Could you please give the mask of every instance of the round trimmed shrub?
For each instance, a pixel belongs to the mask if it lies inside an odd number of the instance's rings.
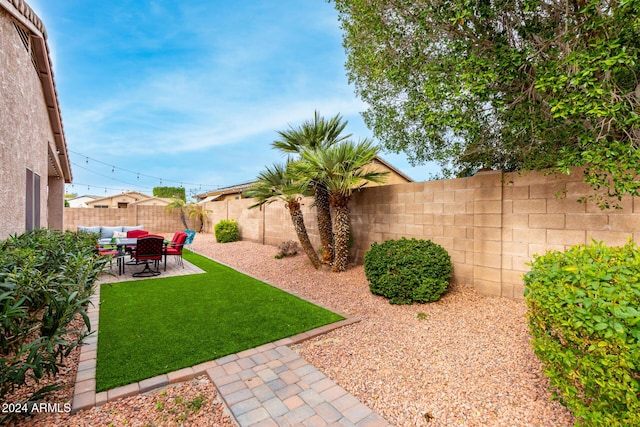
[[[231,219],[232,220],[222,220],[215,225],[214,228],[216,240],[217,242],[222,243],[234,242],[239,240],[239,229],[238,224],[235,220]]]
[[[572,411],[579,421],[576,425],[591,426],[640,426],[640,251],[635,244],[629,243],[623,247],[610,247],[595,242],[589,245],[577,245],[563,252],[553,251],[534,258],[531,269],[524,277],[528,321],[533,338],[532,345],[559,400]]]
[[[364,269],[372,293],[389,298],[391,304],[410,304],[414,302],[420,303],[437,301],[446,290],[450,281],[452,270],[452,266],[449,254],[443,247],[429,240],[423,240],[402,238],[398,240],[390,240],[380,244],[374,242],[364,258]]]

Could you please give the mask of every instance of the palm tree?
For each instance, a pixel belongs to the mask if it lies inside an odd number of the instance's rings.
[[[349,212],[349,202],[353,191],[365,185],[368,181],[382,183],[387,172],[375,172],[367,170],[366,166],[377,156],[378,148],[369,140],[365,139],[356,144],[351,141],[344,141],[322,150],[305,150],[301,152],[301,160],[294,165],[292,169],[296,176],[323,183],[326,187],[329,197],[330,204],[335,214],[333,227],[334,251],[333,272],[345,271],[348,261],[348,245],[350,229]]]
[[[273,142],[272,146],[286,153],[300,154],[304,150],[311,150],[324,149],[347,139],[352,135],[341,135],[348,122],[338,114],[327,121],[315,110],[313,120],[305,122],[297,128],[291,127],[285,131],[277,131],[281,138]],[[322,251],[323,263],[331,265],[333,258],[333,241],[330,205],[327,189],[322,182],[311,180],[309,184],[314,194],[314,202],[317,212],[317,219]]]
[[[190,229],[186,221],[186,216],[187,204],[185,200],[181,198],[173,198],[171,202],[165,207],[165,210],[173,212],[177,210],[179,211],[179,216],[185,228],[186,229]]]
[[[199,225],[198,230],[199,234],[203,232],[205,224],[207,220],[207,214],[211,212],[211,211],[204,208],[204,205],[200,205],[193,203],[189,203],[187,206],[188,216],[195,221],[195,223]]]
[[[319,268],[321,262],[309,238],[300,205],[300,196],[305,194],[308,188],[306,184],[292,179],[286,170],[289,163],[286,165],[275,164],[272,168],[268,167],[258,175],[258,180],[252,187],[244,192],[246,196],[255,198],[257,202],[253,205],[249,206],[250,209],[280,200],[284,202],[286,207],[289,211],[297,236],[304,251],[315,268]]]

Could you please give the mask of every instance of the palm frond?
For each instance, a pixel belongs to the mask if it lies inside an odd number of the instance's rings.
[[[289,129],[277,132],[280,138],[272,143],[273,147],[287,153],[295,153],[299,154],[303,149],[316,149],[325,148],[343,141],[352,135],[341,135],[345,128],[348,122],[339,114],[326,121],[316,109],[313,120],[307,120],[297,127],[289,126]]]
[[[387,172],[368,171],[366,167],[377,157],[378,149],[372,141],[366,139],[356,143],[348,140],[322,150],[313,150],[309,149],[301,151],[301,161],[292,165],[292,173],[299,178],[303,177],[313,182],[322,182],[330,193],[348,196],[355,190],[365,185],[369,181],[379,183],[383,183]]]
[[[285,203],[295,200],[301,196],[308,195],[308,187],[306,183],[295,179],[289,172],[291,161],[289,161],[285,164],[275,164],[271,167],[267,166],[265,171],[260,172],[255,183],[248,189],[242,193],[247,197],[254,198],[257,202],[248,208],[250,209],[277,201],[281,201]]]

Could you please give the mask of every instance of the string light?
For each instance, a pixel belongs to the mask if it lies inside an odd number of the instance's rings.
[[[148,193],[152,192],[155,187],[152,183],[146,180],[141,180],[141,177],[159,181],[161,187],[170,183],[177,183],[182,189],[186,185],[190,186],[188,191],[192,196],[196,194],[201,194],[205,191],[209,191],[220,187],[220,185],[211,185],[199,183],[191,183],[180,181],[174,181],[169,179],[147,175],[138,171],[134,171],[119,167],[111,163],[107,163],[90,157],[80,153],[69,150],[69,152],[78,156],[84,159],[84,164],[77,164],[72,161],[70,162],[73,166],[104,178],[124,184],[127,187],[116,188],[107,186],[79,183],[80,182],[70,183],[71,187],[66,188],[76,189],[74,184],[87,187],[87,191],[100,191],[104,188],[105,194],[108,194],[110,189],[113,192],[122,193],[133,191]],[[132,182],[120,179],[118,179],[117,169],[124,172],[130,173],[136,176],[136,180]],[[111,168],[110,175],[105,169],[104,173],[100,173],[100,168],[95,164],[100,164]],[[88,167],[90,161],[93,163]],[[66,191],[72,192],[70,189]]]
[[[85,158],[86,165],[90,161],[112,167],[112,173],[115,173],[116,169],[129,173],[136,175],[138,180],[139,180],[141,176],[155,180],[159,180],[162,182],[170,183],[168,182],[179,183],[182,187],[184,184],[188,185],[197,186],[201,189],[204,185],[205,188],[219,188],[221,185],[216,185],[197,183],[183,182],[166,179],[166,177],[163,181],[163,178],[144,174],[138,171],[133,171],[104,162],[97,159],[94,159],[83,154],[72,150],[67,150],[71,153]]]

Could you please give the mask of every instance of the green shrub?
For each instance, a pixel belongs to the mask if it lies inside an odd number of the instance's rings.
[[[555,251],[534,258],[531,270],[524,277],[529,326],[534,338],[532,342],[535,353],[541,361],[557,398],[575,414],[579,425],[594,426],[640,426],[640,251],[632,242],[623,247],[609,247],[595,242],[589,245],[574,246],[563,253]]]
[[[232,220],[222,220],[215,225],[214,229],[217,242],[221,243],[234,242],[239,240],[239,229],[238,224],[235,220],[231,219]]]
[[[370,283],[370,289],[372,293],[389,298],[391,304],[409,304],[413,302],[430,302],[437,301],[447,288],[451,277],[452,267],[450,257],[445,249],[429,240],[422,240],[402,238],[398,240],[390,240],[380,244],[374,242],[364,258],[364,268],[366,276]]]
[[[88,330],[90,325],[86,312],[89,299],[93,293],[95,281],[108,259],[94,255],[95,237],[90,235],[79,235],[69,232],[63,233],[41,229],[18,236],[14,236],[0,243],[0,400],[5,401],[5,395],[26,384],[29,377],[39,383],[44,376],[54,376],[64,364],[65,358],[87,335],[71,329],[69,324],[78,316],[82,317]],[[58,385],[54,383],[36,390],[29,400],[36,401],[56,389]],[[9,418],[0,416],[0,425]],[[76,338],[70,337],[69,333],[77,333]]]

